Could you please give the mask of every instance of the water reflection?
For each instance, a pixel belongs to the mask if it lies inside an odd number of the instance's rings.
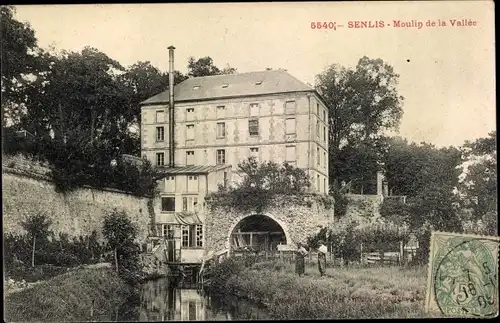
[[[159,279],[159,280],[147,282],[141,288],[139,292],[139,304],[133,306],[127,305],[129,314],[122,312],[121,319],[123,321],[137,320],[138,321],[207,321],[220,320],[224,321],[238,319],[263,319],[268,318],[264,310],[252,303],[230,298],[221,299],[202,294],[203,292],[193,289],[184,289],[176,288],[170,285],[168,279]],[[133,311],[131,307],[135,308]]]

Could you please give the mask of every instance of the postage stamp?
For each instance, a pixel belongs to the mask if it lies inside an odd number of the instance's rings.
[[[442,232],[433,232],[431,236],[427,294],[425,308],[427,313],[434,313],[454,317],[465,317],[492,318],[497,316],[499,311],[498,298],[498,257],[500,238],[492,236],[483,236]]]

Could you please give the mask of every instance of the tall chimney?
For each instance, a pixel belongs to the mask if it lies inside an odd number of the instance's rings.
[[[175,46],[168,46],[169,52],[169,137],[170,141],[169,146],[170,150],[169,157],[169,166],[173,168],[175,165],[175,151],[174,142],[175,144],[174,135],[175,124],[174,119],[175,115],[174,114],[174,54]]]

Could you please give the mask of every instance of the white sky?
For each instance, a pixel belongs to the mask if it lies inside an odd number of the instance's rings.
[[[400,76],[399,93],[405,97],[403,117],[399,134],[415,142],[425,141],[439,145],[461,145],[463,141],[485,136],[496,127],[494,39],[494,3],[489,1],[438,2],[278,3],[136,4],[85,5],[35,5],[17,6],[16,19],[31,23],[42,48],[54,45],[57,49],[80,50],[87,45],[97,48],[127,67],[138,61],[149,61],[165,72],[168,68],[168,45],[175,45],[175,68],[186,74],[188,57],[211,56],[219,68],[228,64],[242,72],[263,70],[267,67],[284,68],[300,80],[314,85],[314,77],[330,64],[336,63],[353,68],[361,57],[380,58],[392,65]],[[393,28],[393,20],[411,21],[446,20],[463,18],[477,21],[477,27],[451,27]],[[391,27],[354,29],[347,28],[348,20],[383,21]],[[335,30],[313,30],[310,26],[311,21],[335,21],[346,26]]]

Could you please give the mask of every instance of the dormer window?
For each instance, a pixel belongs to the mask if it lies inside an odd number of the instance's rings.
[[[199,85],[195,86],[194,85],[193,90],[197,90],[200,89],[201,86],[197,86]]]
[[[254,84],[257,85],[261,85],[262,83],[262,81],[258,81]]]
[[[224,84],[223,83],[222,88],[227,88],[228,86],[228,84]]]

